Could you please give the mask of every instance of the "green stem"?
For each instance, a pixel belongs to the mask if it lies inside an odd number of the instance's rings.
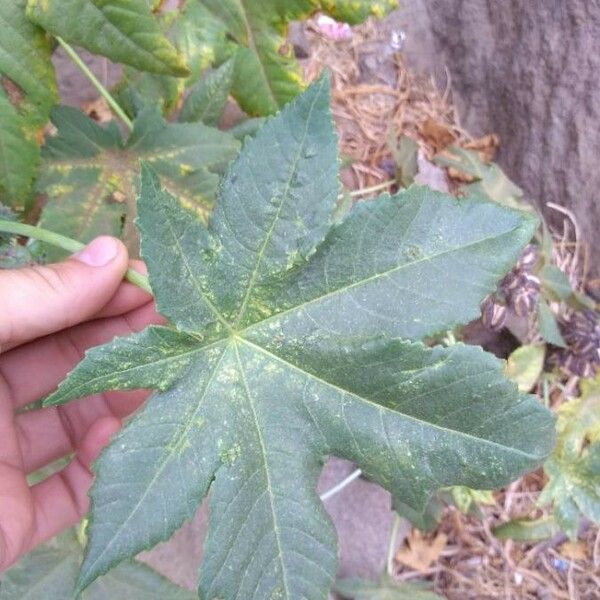
[[[383,190],[397,183],[395,179],[384,182],[368,187],[352,191],[348,194],[353,197]]]
[[[74,253],[84,248],[85,244],[67,237],[42,228],[17,222],[0,219],[0,232],[4,232],[24,236],[38,240],[63,249],[69,252]],[[146,276],[130,268],[126,271],[125,279],[151,294],[153,294]]]
[[[386,566],[387,564],[387,573],[389,576],[393,576],[394,566],[394,558],[396,547],[398,531],[402,520],[400,516],[395,512],[395,517],[391,531],[388,548]]]
[[[133,126],[132,122],[110,93],[95,76],[72,47],[60,37],[56,35],[56,39],[68,55],[90,81],[101,95],[107,102],[116,115],[123,121],[130,130],[132,130]]]

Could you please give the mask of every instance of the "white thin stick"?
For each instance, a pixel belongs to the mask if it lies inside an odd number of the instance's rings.
[[[343,489],[349,484],[360,476],[362,473],[361,469],[357,469],[339,483],[327,491],[320,495],[320,500],[324,501],[330,498],[339,492]]]

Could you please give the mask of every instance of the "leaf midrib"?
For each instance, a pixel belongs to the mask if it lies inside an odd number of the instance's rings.
[[[87,572],[94,572],[96,566],[100,560],[107,552],[116,541],[121,531],[127,528],[128,523],[137,512],[145,500],[148,494],[173,457],[176,453],[180,442],[194,425],[194,418],[200,409],[206,396],[207,392],[219,371],[219,368],[226,354],[229,346],[225,346],[221,354],[207,376],[205,385],[194,409],[186,420],[186,424],[182,433],[178,430],[172,435],[169,441],[177,440],[177,444],[165,446],[172,449],[164,454],[150,482],[146,485],[143,493],[140,497],[136,504],[129,512],[128,516],[120,525],[110,540],[92,563],[87,566]],[[103,573],[108,572],[103,569]],[[80,584],[82,578],[80,574]],[[81,586],[77,586],[81,591]]]
[[[459,252],[489,241],[495,239],[510,235],[521,228],[521,224],[514,227],[500,234],[496,234],[483,238],[462,246],[455,246],[444,251],[429,255],[416,260],[398,265],[387,270],[376,273],[364,279],[359,280],[320,295],[302,303],[276,313],[262,320],[250,324],[245,327],[239,333],[259,328],[266,323],[296,311],[301,311],[310,305],[348,291],[348,290],[365,285],[380,278],[387,277],[401,270],[451,254],[455,252]]]
[[[246,376],[242,361],[239,355],[237,340],[234,342],[235,346],[236,357],[245,392],[251,411],[261,450],[262,461],[264,466],[269,501],[273,522],[273,528],[276,541],[284,588],[286,594],[286,598],[291,598],[287,578],[287,574],[285,564],[283,558],[283,550],[281,540],[281,533],[278,523],[278,519],[274,504],[274,497],[268,463],[268,457],[266,448],[256,409]]]
[[[444,427],[391,408],[373,401],[352,391],[347,390],[320,377],[319,376],[296,365],[260,346],[244,338],[239,338],[240,342],[272,359],[282,363],[287,367],[301,373],[306,376],[343,394],[350,396],[359,401],[366,403],[383,412],[390,413],[397,417],[402,417],[419,424],[420,426],[433,428],[447,434],[459,436],[478,443],[483,443],[502,450],[516,453],[530,460],[540,460],[539,456],[527,453],[511,446],[504,446],[497,442],[483,438],[480,438],[468,433],[453,429],[449,429]]]
[[[291,184],[298,167],[306,141],[313,111],[322,90],[323,82],[321,82],[320,88],[313,98],[309,108],[301,138],[298,144],[298,148],[289,171],[289,175],[284,189],[281,195],[281,201],[279,205],[257,255],[255,265],[250,277],[246,285],[246,290],[238,313],[232,326],[235,329],[242,319],[245,313],[250,296],[253,290],[261,263],[278,221],[284,206],[290,200],[289,195]]]

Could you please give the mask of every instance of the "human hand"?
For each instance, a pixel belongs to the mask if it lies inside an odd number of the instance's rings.
[[[12,565],[21,555],[79,521],[88,509],[87,493],[93,477],[89,466],[120,426],[122,418],[136,409],[147,396],[144,392],[119,392],[100,394],[62,406],[19,412],[22,407],[47,395],[80,360],[88,347],[106,342],[116,335],[123,335],[160,321],[149,295],[122,280],[128,265],[127,250],[116,238],[101,237],[90,243],[84,250],[63,263],[0,272],[0,416],[0,572]],[[72,452],[75,456],[65,468],[40,483],[29,487],[26,475]]]

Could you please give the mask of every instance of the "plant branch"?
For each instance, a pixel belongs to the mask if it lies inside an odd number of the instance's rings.
[[[67,237],[42,228],[17,222],[0,219],[0,232],[4,232],[29,237],[60,248],[72,253],[77,252],[86,246],[85,244]],[[126,272],[125,279],[151,294],[153,294],[146,276],[130,268]]]
[[[107,102],[113,111],[126,125],[131,131],[133,127],[132,122],[110,93],[96,77],[73,48],[59,36],[56,36],[56,39],[68,55],[89,80],[101,95]]]
[[[394,568],[394,558],[396,547],[398,532],[402,519],[396,512],[391,531],[388,548],[386,566],[388,575],[392,576]]]
[[[397,183],[395,179],[393,179],[368,187],[351,191],[349,194],[352,197],[369,194],[370,193],[380,191],[388,188],[393,185]]]
[[[363,473],[360,469],[357,469],[339,483],[334,486],[327,491],[320,495],[320,500],[325,501],[339,492]]]

